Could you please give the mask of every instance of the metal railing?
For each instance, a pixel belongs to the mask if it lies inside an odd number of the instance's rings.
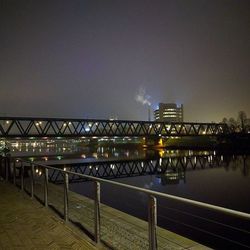
[[[15,158],[9,159],[4,159],[5,175],[6,182],[9,178],[9,174],[12,161],[13,173],[13,182],[16,186],[16,173],[17,163],[20,162],[20,184],[21,190],[24,190],[24,172],[25,164],[29,165],[31,170],[30,179],[31,189],[30,196],[34,198],[34,166],[39,167],[44,169],[43,175],[44,177],[44,206],[48,206],[48,169],[60,171],[64,176],[64,220],[67,222],[69,219],[69,212],[68,208],[69,204],[68,194],[69,188],[69,175],[77,175],[85,178],[94,182],[95,183],[94,210],[94,237],[96,243],[100,243],[101,239],[101,235],[100,233],[101,229],[100,224],[101,224],[100,217],[100,197],[101,183],[104,183],[129,189],[134,191],[141,192],[148,195],[148,235],[149,249],[157,249],[157,237],[156,233],[157,221],[157,197],[173,200],[212,210],[217,212],[221,212],[230,215],[239,217],[250,221],[250,214],[210,204],[189,199],[150,190],[129,185],[109,180],[82,174],[53,167],[41,164],[37,164],[29,161],[25,161],[19,158]],[[0,164],[1,170],[3,166],[2,162],[2,158]]]

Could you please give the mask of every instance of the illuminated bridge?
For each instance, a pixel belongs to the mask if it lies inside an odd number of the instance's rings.
[[[155,159],[135,160],[128,160],[108,161],[87,163],[82,162],[78,163],[71,163],[67,165],[59,163],[53,165],[53,166],[74,172],[101,178],[112,179],[128,177],[133,177],[145,175],[156,175],[160,178],[181,179],[185,179],[185,170],[204,169],[225,166],[226,162],[222,155],[215,155],[211,154],[209,155],[175,156]],[[63,176],[61,172],[56,170],[54,170],[49,173],[49,178],[51,182],[58,183],[63,183]],[[76,175],[72,175],[69,181],[72,182],[86,181],[87,180]]]
[[[218,168],[223,167],[228,170],[231,168],[230,163],[232,161],[237,161],[243,163],[241,167],[241,173],[245,176],[249,174],[249,168],[246,163],[249,157],[242,155],[235,156],[227,155],[217,155],[210,153],[210,154],[179,156],[169,156],[164,158],[160,158],[129,160],[100,161],[96,162],[79,162],[66,164],[59,161],[57,163],[53,163],[53,167],[59,168],[55,169],[49,170],[49,181],[59,184],[64,182],[64,176],[60,170],[62,169],[85,175],[108,179],[112,179],[150,175],[156,175],[156,177],[161,179],[162,184],[175,183],[181,180],[185,182],[185,171],[200,170],[211,168]],[[70,183],[87,181],[87,179],[78,175],[71,175],[69,181]],[[35,171],[38,178],[42,173],[42,169],[36,166]],[[24,166],[30,175],[30,164]],[[19,167],[20,162],[15,164]],[[4,173],[2,173],[3,177]]]
[[[94,137],[92,136],[102,137],[106,136],[111,137],[117,136],[121,137],[126,136],[147,137],[154,136],[182,136],[219,135],[224,135],[229,133],[230,131],[229,127],[225,124],[219,123],[175,123],[153,122],[143,121],[109,120],[83,119],[72,119],[40,118],[7,117],[0,117],[0,138],[24,138],[37,137],[41,138],[52,137]]]

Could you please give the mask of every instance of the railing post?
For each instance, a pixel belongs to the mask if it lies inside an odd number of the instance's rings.
[[[46,167],[44,170],[44,206],[47,207],[48,205],[48,170]]]
[[[3,173],[2,168],[2,156],[0,154],[0,178],[3,174],[2,171]]]
[[[95,227],[95,241],[97,244],[100,243],[100,183],[96,181],[94,182],[95,186],[95,206],[94,211]]]
[[[148,222],[149,240],[149,249],[152,250],[156,250],[157,248],[157,238],[156,234],[157,218],[157,202],[155,197],[151,195],[149,195],[148,208]]]
[[[9,177],[9,173],[8,162],[8,158],[5,156],[4,160],[5,164],[5,177],[6,183],[8,181]]]
[[[13,163],[13,184],[16,185],[16,161],[14,158]]]
[[[21,189],[23,192],[24,188],[24,166],[22,161],[21,163]]]
[[[68,196],[69,182],[69,178],[67,173],[64,173],[64,218],[65,222],[68,222]]]
[[[32,162],[30,168],[31,166],[31,181],[30,179],[31,183],[31,191],[30,194],[32,199],[34,196],[34,165]]]

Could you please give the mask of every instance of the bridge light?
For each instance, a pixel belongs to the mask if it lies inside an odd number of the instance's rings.
[[[39,126],[39,123],[38,122],[34,125]]]
[[[66,124],[65,122],[63,125],[64,127],[68,125]]]
[[[159,158],[159,164],[161,167],[162,163],[162,158]]]
[[[7,119],[6,124],[9,124],[9,121]]]
[[[208,163],[210,163],[211,162],[210,157],[209,155],[208,157]]]
[[[164,153],[164,150],[162,148],[159,152],[160,157],[163,157]]]
[[[162,138],[160,138],[158,144],[160,145],[158,146],[163,146],[163,142]]]
[[[41,125],[42,123],[40,120],[39,124]]]
[[[73,123],[69,122],[68,125],[71,125]]]

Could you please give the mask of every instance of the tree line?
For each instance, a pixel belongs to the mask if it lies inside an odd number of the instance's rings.
[[[250,120],[247,116],[245,111],[239,111],[236,119],[232,117],[228,118],[224,117],[222,120],[222,123],[226,123],[229,127],[233,128],[236,132],[250,132]]]

